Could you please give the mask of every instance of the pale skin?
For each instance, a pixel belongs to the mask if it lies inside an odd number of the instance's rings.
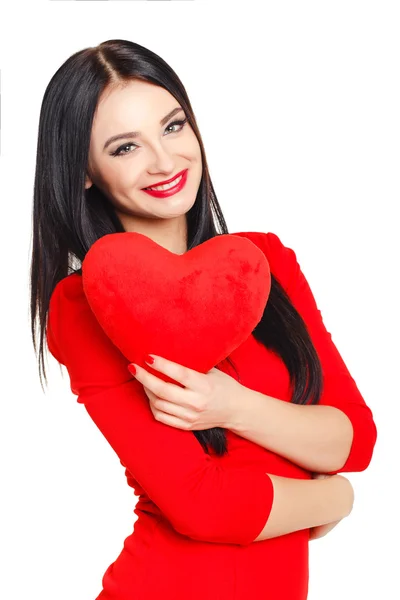
[[[94,183],[111,202],[126,231],[134,231],[144,234],[165,248],[177,254],[182,254],[187,251],[187,231],[186,214],[194,204],[202,175],[202,160],[200,146],[196,136],[188,122],[183,125],[171,125],[176,121],[182,121],[187,117],[182,109],[167,120],[166,124],[160,125],[160,121],[173,110],[180,107],[179,102],[165,89],[147,82],[132,81],[105,89],[98,105],[92,128],[85,188],[90,188]],[[172,178],[183,169],[188,169],[187,183],[181,191],[165,199],[158,199],[147,194],[142,188],[155,186],[158,182]],[[137,137],[127,136],[113,142],[104,150],[104,145],[111,136],[134,131],[141,132]],[[110,155],[120,148],[120,156]]]
[[[194,204],[202,175],[202,156],[197,138],[188,121],[183,126],[173,123],[184,120],[186,116],[179,103],[167,90],[147,82],[131,81],[110,85],[102,94],[95,115],[92,128],[85,188],[96,185],[111,202],[126,231],[142,233],[175,254],[184,254],[187,250],[187,231],[186,214]],[[347,456],[352,442],[352,426],[346,415],[334,407],[294,405],[250,390],[225,373],[214,368],[204,375],[161,357],[155,357],[153,368],[168,375],[184,387],[165,382],[137,365],[136,377],[143,385],[155,418],[171,426],[187,430],[202,430],[215,427],[225,427],[291,460],[318,475],[341,467]],[[184,169],[188,169],[187,185],[178,193],[166,199],[153,198],[141,189],[156,185],[161,181],[171,178]],[[335,526],[336,522],[314,528],[315,539]],[[111,137],[132,131],[139,132],[136,136],[126,135],[103,148]],[[300,417],[303,427],[298,427]]]
[[[196,371],[162,357],[154,355],[149,355],[150,362],[146,361],[152,368],[161,372],[182,385],[166,382],[133,362],[127,367],[137,380],[141,382],[150,404],[150,408],[155,419],[168,425],[188,431],[202,430],[214,427],[233,429],[232,423],[238,424],[243,413],[243,406],[246,406],[250,398],[249,394],[257,394],[258,406],[261,406],[259,394],[245,387],[232,377],[214,367],[205,374]],[[275,401],[272,417],[278,415],[291,422],[285,424],[288,432],[298,419],[298,411],[286,411],[283,407],[287,403],[271,398]],[[339,523],[341,519],[310,528],[310,540],[323,537]],[[326,411],[311,411],[308,426],[309,431],[318,426],[317,420],[322,413],[322,419],[326,418]],[[299,435],[295,439],[286,435],[284,439],[290,447],[291,456],[295,457]],[[259,413],[249,410],[253,415],[254,423],[259,423],[258,419],[266,417],[265,412]],[[256,442],[271,450],[271,445],[266,434],[263,439]],[[328,478],[332,476],[314,472],[311,476],[315,479]],[[290,405],[289,407],[310,408],[306,406]],[[299,431],[298,421],[292,432]],[[265,400],[272,397],[262,395]],[[310,439],[315,443],[316,435]],[[279,424],[279,417],[275,422]],[[261,428],[258,424],[257,432]],[[282,412],[278,409],[282,406]]]
[[[317,539],[323,537],[337,525],[343,519],[339,519],[339,520],[329,523],[322,525],[317,526],[310,528],[310,540]],[[318,473],[313,473],[312,475],[314,479],[324,479],[332,476],[324,474]]]
[[[231,377],[215,368],[204,374],[195,371],[159,356],[151,355],[155,359],[152,368],[164,373],[185,387],[165,382],[137,365],[133,365],[137,371],[136,377],[149,391],[149,399],[154,402],[155,414],[167,424],[184,429],[201,430],[216,427],[223,427],[231,430],[252,441],[285,457],[306,469],[315,472],[332,471],[342,467],[350,451],[353,430],[350,421],[346,415],[334,407],[319,405],[298,405],[283,401],[247,388]]]

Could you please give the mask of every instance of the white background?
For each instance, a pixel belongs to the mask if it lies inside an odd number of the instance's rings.
[[[346,474],[356,491],[353,514],[322,539],[310,542],[310,600],[399,598],[398,559],[399,518],[398,473],[400,419],[398,374],[399,350],[399,220],[400,91],[399,86],[400,48],[398,3],[384,1],[214,2],[32,2],[3,9],[1,32],[1,178],[2,330],[1,507],[2,597],[12,600],[35,597],[41,600],[91,600],[100,592],[103,572],[119,553],[133,526],[135,499],[116,455],[70,391],[68,373],[61,377],[56,361],[48,355],[49,389],[43,394],[30,335],[29,314],[29,269],[31,256],[32,202],[38,120],[43,93],[52,75],[72,53],[110,38],[124,38],[142,44],[163,57],[179,75],[190,97],[205,144],[212,180],[231,234],[236,231],[273,231],[295,252],[314,293],[326,325],[373,414],[379,433],[372,462],[365,472]]]

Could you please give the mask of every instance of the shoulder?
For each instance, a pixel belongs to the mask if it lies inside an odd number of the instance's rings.
[[[264,253],[269,263],[271,272],[279,282],[287,292],[296,274],[297,262],[296,256],[293,249],[285,245],[277,234],[272,232],[252,232],[236,232],[232,234],[246,237],[258,246]]]
[[[55,317],[66,322],[71,320],[84,313],[92,313],[91,309],[84,290],[82,276],[75,271],[60,280],[55,286],[50,298],[49,305],[49,320]]]
[[[78,274],[74,272],[60,280],[56,285],[51,295],[50,302],[51,305],[63,301],[77,301],[85,299],[82,282],[82,277]]]
[[[82,277],[76,273],[72,273],[59,281],[54,288],[50,297],[48,310],[46,336],[48,345],[51,352],[60,362],[64,362],[58,349],[60,337],[64,337],[66,331],[72,331],[74,326],[85,313],[90,314],[90,307],[85,296],[82,283]]]
[[[62,319],[66,321],[77,312],[81,312],[86,306],[89,307],[84,291],[81,276],[74,272],[59,281],[54,288],[49,301],[48,322],[51,327],[53,323]]]

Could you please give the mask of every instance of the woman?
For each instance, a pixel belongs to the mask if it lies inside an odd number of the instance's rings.
[[[373,417],[324,326],[310,289],[293,252],[274,233],[240,232],[264,250],[271,268],[271,292],[262,318],[250,337],[227,358],[230,374],[219,368],[204,374],[184,370],[190,385],[178,396],[176,386],[163,387],[163,394],[156,395],[158,378],[138,367],[132,376],[126,360],[98,325],[83,292],[80,265],[92,244],[106,234],[139,231],[173,253],[181,254],[228,230],[209,175],[203,144],[187,94],[177,75],[160,57],[138,44],[122,40],[110,40],[75,53],[56,71],[45,92],[40,116],[34,198],[34,224],[31,281],[32,338],[38,309],[40,334],[39,363],[46,378],[43,362],[44,337],[53,356],[69,370],[71,389],[116,452],[138,499],[133,533],[126,538],[123,550],[105,572],[100,600],[204,598],[235,599],[255,598],[306,599],[308,587],[308,541],[324,535],[351,511],[354,498],[351,483],[338,472],[363,471],[370,463],[377,434]],[[189,391],[205,398],[209,408],[196,423],[188,407]],[[179,381],[180,366],[157,356],[153,367]],[[172,191],[151,190],[164,182]]]

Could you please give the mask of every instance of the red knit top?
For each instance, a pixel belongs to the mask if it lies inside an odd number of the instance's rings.
[[[222,457],[207,455],[193,433],[175,428],[155,420],[142,385],[127,370],[128,361],[106,336],[91,310],[84,294],[81,275],[74,273],[60,280],[51,296],[48,319],[47,338],[50,353],[68,369],[71,389],[118,456],[124,468],[127,481],[138,498],[135,510],[137,517],[120,553],[105,572],[97,600],[205,600],[246,600],[253,599],[306,600],[308,588],[308,558],[309,528],[274,538],[252,543],[262,530],[269,516],[273,501],[273,485],[268,473],[291,478],[310,479],[311,473],[290,461],[226,429],[228,453]],[[322,364],[325,386],[319,403],[338,407],[352,421],[354,436],[349,456],[340,470],[331,473],[364,471],[370,463],[378,433],[371,413],[324,325],[311,290],[300,268],[293,250],[284,246],[275,233],[243,232],[235,234],[248,237],[264,251],[272,271],[305,321]],[[281,359],[251,335],[231,355],[244,386],[287,402],[290,398],[289,372]],[[233,378],[238,376],[228,363],[221,364]]]

